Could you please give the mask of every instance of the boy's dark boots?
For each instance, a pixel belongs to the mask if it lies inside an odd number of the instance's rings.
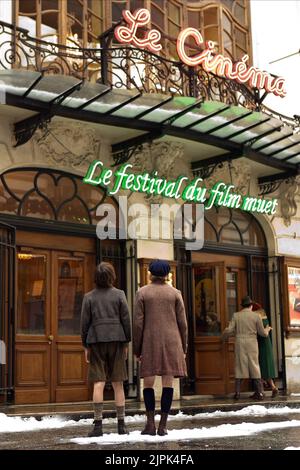
[[[102,424],[102,420],[95,420],[93,424],[94,424],[94,428],[93,429],[88,435],[88,437],[98,437],[103,436]]]
[[[118,430],[118,434],[122,435],[129,434],[129,433],[125,425],[124,419],[118,419],[118,426],[117,424]]]
[[[152,388],[144,388],[143,393],[146,410],[146,415],[147,419],[145,428],[142,430],[141,434],[144,435],[156,435],[155,418],[155,398],[154,389]]]
[[[164,436],[168,434],[167,429],[167,421],[169,412],[171,408],[173,397],[173,395],[174,389],[170,387],[164,387],[162,392],[161,403],[161,417],[157,433],[160,436]]]
[[[120,405],[122,406],[116,406],[117,424],[117,426],[118,434],[122,435],[126,434],[130,434],[129,433],[125,425],[125,405]]]
[[[103,409],[103,402],[95,402],[93,403],[94,413],[94,423],[93,421],[94,426],[93,430],[88,434],[88,437],[98,437],[103,435],[102,425]]]

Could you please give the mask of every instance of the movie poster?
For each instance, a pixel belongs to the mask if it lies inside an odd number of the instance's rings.
[[[292,267],[288,267],[288,284],[289,300],[289,304],[290,326],[300,326],[300,268]]]

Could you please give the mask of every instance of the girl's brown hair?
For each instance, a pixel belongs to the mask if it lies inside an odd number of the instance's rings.
[[[97,267],[95,273],[95,281],[97,288],[106,288],[111,287],[113,286],[116,279],[116,276],[115,271],[113,265],[107,262],[101,262]]]

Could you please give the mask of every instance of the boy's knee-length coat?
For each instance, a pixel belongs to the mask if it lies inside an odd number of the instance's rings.
[[[182,377],[186,375],[186,368],[185,355],[187,351],[187,324],[184,304],[180,291],[165,283],[155,282],[141,288],[136,294],[135,311],[133,325],[133,343],[134,353],[141,358],[140,369],[140,377],[147,377],[157,375],[169,375],[177,377]]]

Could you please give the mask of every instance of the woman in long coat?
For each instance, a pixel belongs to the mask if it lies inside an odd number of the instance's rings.
[[[135,306],[135,314],[133,324],[133,344],[134,352],[140,362],[140,375],[144,380],[144,388],[143,393],[146,410],[147,422],[142,434],[156,435],[156,431],[154,419],[155,413],[155,396],[153,388],[156,376],[162,376],[161,417],[158,429],[158,435],[167,435],[166,425],[173,398],[173,378],[186,376],[186,367],[185,358],[187,350],[187,324],[184,304],[180,291],[169,285],[167,279],[170,269],[169,262],[157,260],[150,263],[149,268],[151,275],[151,283],[143,287],[137,292]]]
[[[275,385],[273,380],[275,376],[275,370],[273,354],[272,344],[270,336],[266,337],[262,337],[258,336],[259,357],[259,361],[262,379],[268,384],[272,391],[272,397],[278,396],[278,389]],[[269,321],[265,311],[264,310],[261,305],[255,302],[253,305],[253,311],[259,314],[262,320],[264,327],[269,326]]]

